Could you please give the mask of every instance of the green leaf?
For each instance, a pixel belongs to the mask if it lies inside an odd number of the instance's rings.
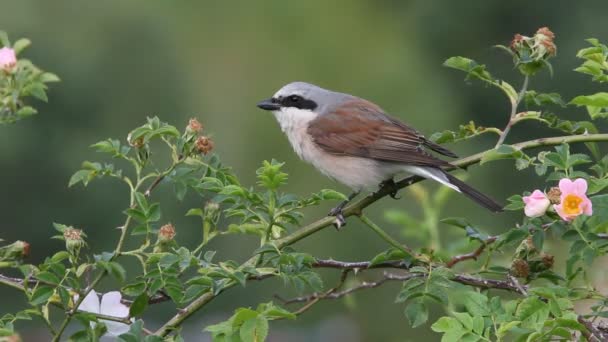
[[[546,309],[547,305],[536,297],[527,297],[521,301],[517,308],[515,315],[519,320],[523,321],[529,318],[540,310]]]
[[[490,314],[489,309],[488,300],[487,296],[478,292],[472,291],[468,291],[464,294],[463,301],[465,306],[468,312],[475,316],[487,316]]]
[[[506,145],[502,144],[497,148],[489,151],[484,154],[481,159],[480,164],[482,165],[490,161],[498,160],[503,159],[517,159],[521,158],[525,156],[523,152],[516,148],[510,145]]]
[[[415,300],[408,304],[405,309],[405,314],[410,323],[413,329],[425,323],[428,319],[428,308],[422,300]]]
[[[466,330],[472,331],[473,327],[473,318],[470,314],[463,312],[452,312],[452,316],[453,314],[459,322],[463,325]]]
[[[247,320],[243,323],[240,329],[240,337],[243,342],[260,342],[265,341],[268,333],[268,322],[266,318],[262,316],[258,316]]]
[[[23,38],[18,40],[11,46],[17,55],[21,53],[24,49],[31,45],[31,41],[28,39]]]
[[[388,261],[401,260],[408,259],[408,262],[411,262],[411,255],[406,254],[404,251],[395,248],[391,248],[375,256],[370,262],[370,266],[373,266],[384,263]]]
[[[599,118],[604,118],[608,117],[608,113],[606,110],[608,107],[608,93],[604,92],[600,92],[592,95],[582,96],[578,96],[572,99],[570,103],[579,106],[585,106],[592,120]]]
[[[579,106],[605,107],[608,107],[608,93],[604,92],[599,92],[592,95],[582,96],[578,96],[572,99],[570,103]]]
[[[138,296],[144,292],[146,288],[146,286],[145,282],[141,281],[140,282],[129,284],[123,287],[122,286],[121,292],[126,295],[129,296]]]
[[[40,305],[46,303],[51,296],[53,295],[54,289],[50,287],[46,286],[40,286],[35,290],[31,296],[30,300],[30,304],[34,306]]]
[[[32,107],[28,106],[24,106],[17,111],[16,115],[20,118],[25,118],[34,115],[38,113],[38,111]]]
[[[185,216],[196,216],[203,217],[203,210],[200,208],[192,208],[190,209],[189,209]]]
[[[52,73],[48,72],[43,72],[45,73],[41,74],[39,78],[40,82],[44,83],[59,82],[60,80],[60,78],[56,75]]]
[[[510,203],[503,208],[506,210],[520,210],[524,208],[525,207],[525,203],[523,201],[523,197],[520,195],[514,195],[510,197],[506,200]]]
[[[322,189],[319,193],[320,197],[324,200],[347,200],[347,196],[337,191],[329,189]]]
[[[48,283],[55,284],[59,284],[60,280],[56,275],[50,272],[44,271],[37,274],[36,273],[36,278],[41,281]]]
[[[454,318],[445,316],[440,318],[431,326],[431,329],[436,332],[447,332],[453,330],[461,330],[463,327],[461,323],[457,320]]]
[[[148,301],[149,299],[146,293],[144,292],[139,295],[133,302],[130,307],[129,312],[129,316],[132,317],[138,316],[144,312],[148,305]]]

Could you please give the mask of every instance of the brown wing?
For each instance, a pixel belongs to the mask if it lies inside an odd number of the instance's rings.
[[[308,132],[319,147],[332,154],[363,157],[386,161],[398,162],[418,166],[450,166],[450,164],[433,156],[423,148],[427,147],[440,153],[455,157],[453,153],[429,141],[413,129],[395,119],[388,116],[376,105],[368,101],[360,99],[355,99],[344,103],[331,113],[320,116],[313,120],[309,125]]]

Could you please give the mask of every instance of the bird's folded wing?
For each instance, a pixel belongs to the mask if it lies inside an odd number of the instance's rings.
[[[372,103],[361,99],[357,99],[340,105],[335,111],[322,115],[311,121],[308,130],[317,146],[330,153],[339,155],[363,157],[385,161],[396,162],[419,166],[447,167],[449,163],[437,158],[425,151],[424,147],[428,147],[437,152],[452,156],[456,156],[449,151],[429,141],[412,128],[385,114],[379,107]]]

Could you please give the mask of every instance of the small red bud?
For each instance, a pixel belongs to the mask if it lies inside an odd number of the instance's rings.
[[[161,242],[168,242],[173,240],[176,234],[174,226],[170,223],[163,225],[160,229],[158,233],[158,241]]]
[[[529,265],[525,260],[521,259],[516,259],[512,262],[510,271],[513,276],[520,278],[525,278],[529,276],[530,270]]]
[[[203,127],[203,125],[195,118],[191,118],[189,121],[187,128],[188,131],[192,133],[198,133],[202,131]]]
[[[206,155],[207,154],[212,151],[214,147],[214,143],[210,138],[205,136],[200,136],[196,141],[196,146],[199,152]]]

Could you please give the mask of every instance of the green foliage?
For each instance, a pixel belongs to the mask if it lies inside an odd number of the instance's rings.
[[[0,124],[8,124],[32,116],[38,112],[35,108],[29,105],[25,101],[29,98],[34,98],[41,101],[48,102],[47,92],[48,88],[47,83],[58,82],[59,78],[54,74],[48,72],[44,72],[27,59],[19,58],[14,66],[7,69],[0,68]],[[20,39],[11,44],[6,33],[0,30],[0,48],[12,48],[16,54],[19,55],[32,43],[27,39]]]
[[[280,319],[295,319],[295,315],[269,302],[259,305],[256,310],[245,308],[237,309],[235,313],[231,318],[224,322],[208,326],[204,330],[211,332],[214,341],[231,341],[254,342],[265,341],[268,334],[269,325],[268,321]]]
[[[607,93],[577,96],[567,105],[559,94],[528,89],[528,82],[555,54],[552,32],[542,28],[532,37],[516,37],[508,50],[525,81],[518,92],[508,83],[493,77],[486,66],[464,57],[450,57],[443,65],[466,72],[467,77],[496,87],[506,94],[512,108],[506,128],[484,127],[473,122],[431,136],[436,143],[457,143],[491,131],[500,137],[494,149],[455,162],[455,167],[515,160],[515,170],[535,169],[543,212],[531,207],[530,191],[508,197],[507,209],[515,222],[494,235],[472,217],[440,218],[453,191],[445,187],[433,192],[415,185],[409,189],[421,213],[414,214],[400,210],[385,211],[386,220],[401,227],[404,239],[417,241],[425,247],[416,250],[402,245],[360,212],[377,199],[372,196],[356,204],[348,215],[356,215],[391,246],[366,262],[344,262],[321,259],[292,247],[294,243],[333,223],[330,217],[303,226],[305,208],[346,199],[344,195],[328,188],[305,196],[285,193],[288,177],[282,162],[265,160],[256,172],[257,183],[248,187],[212,152],[213,144],[194,118],[183,131],[153,116],[130,132],[125,142],[109,137],[90,146],[101,155],[100,161],[85,161],[69,180],[68,187],[98,181],[116,180],[127,187],[122,216],[125,222],[116,230],[117,242],[113,249],[99,252],[83,230],[64,224],[52,224],[65,246],[36,265],[27,263],[30,245],[20,240],[0,246],[0,269],[13,269],[24,277],[18,279],[0,275],[0,283],[22,292],[28,304],[24,310],[0,316],[0,338],[13,338],[22,322],[40,318],[59,341],[70,323],[77,320],[81,327],[69,339],[75,341],[98,340],[102,335],[116,334],[116,325],[129,325],[129,331],[117,337],[121,341],[183,341],[178,332],[183,321],[228,289],[273,277],[283,280],[283,287],[307,294],[284,303],[304,303],[293,312],[269,303],[259,304],[256,309],[241,307],[228,320],[204,327],[215,341],[263,341],[269,336],[269,321],[295,318],[322,300],[343,298],[359,290],[377,287],[390,280],[402,283],[395,302],[403,304],[404,315],[412,327],[426,326],[440,334],[442,341],[549,341],[587,338],[597,317],[608,317],[608,299],[590,283],[593,262],[608,253],[608,159],[596,142],[608,140],[598,129],[595,121],[606,117]],[[15,72],[0,73],[0,93],[19,76],[37,87],[17,93],[18,98],[31,96],[46,100],[44,83],[57,80],[44,72],[30,79],[34,67],[20,59]],[[218,237],[234,238],[241,235],[252,235],[259,243],[246,261],[223,260],[209,242]],[[105,314],[103,305],[95,312],[82,306],[86,294],[94,294],[104,279],[120,290],[120,299],[113,308],[125,313],[123,318]],[[511,144],[503,143],[513,125],[532,120],[568,135],[560,138],[546,138]],[[606,82],[606,46],[591,39],[592,47],[581,50],[577,56],[586,60],[577,71],[594,76],[593,81]],[[200,233],[196,241],[180,241],[179,234],[184,229],[162,210],[168,202],[185,202],[192,197],[198,199],[183,210]],[[143,324],[151,305],[169,301],[178,309],[172,318],[150,336]],[[592,121],[570,121],[546,110],[547,106],[561,111],[570,105],[586,107]],[[1,118],[7,122],[17,120],[25,107],[20,99],[17,110],[8,102],[1,102]],[[556,191],[559,181],[583,179],[589,186],[572,194]],[[340,280],[333,288],[317,269],[322,267],[342,269]],[[574,310],[575,303],[582,300],[595,301],[589,311],[583,314]],[[386,272],[375,282],[359,276],[381,267]],[[159,187],[172,187],[173,195],[159,198],[154,191]],[[558,244],[566,260],[552,256],[550,246]],[[30,43],[22,39],[11,46],[19,52]],[[588,153],[580,152],[572,144],[586,142]],[[126,258],[137,262],[138,269],[125,268]],[[593,215],[584,207],[588,196],[593,206]],[[519,111],[520,103],[536,109]],[[0,34],[3,46],[10,45],[5,35]],[[536,155],[529,154],[529,148],[541,148]],[[438,307],[446,310],[435,318]],[[563,216],[566,209],[574,216]]]

